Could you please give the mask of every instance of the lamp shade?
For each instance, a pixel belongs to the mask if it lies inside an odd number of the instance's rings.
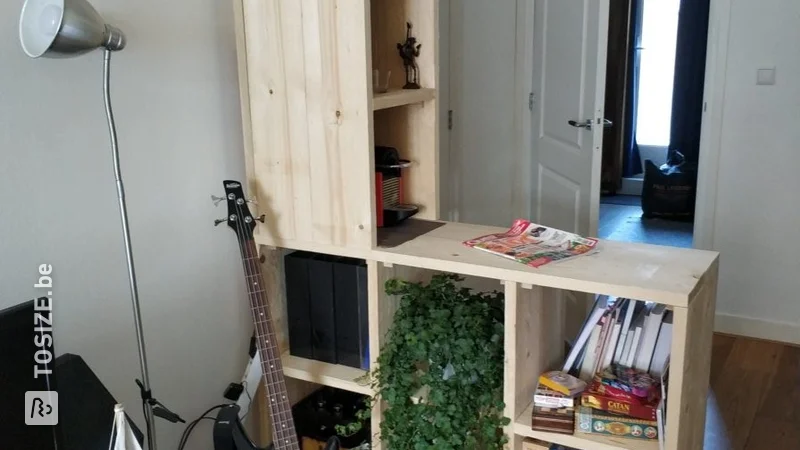
[[[125,44],[124,36],[121,31],[107,24],[87,0],[25,0],[20,19],[20,39],[23,50],[29,57],[65,57],[77,55],[102,47],[112,50],[121,50]]]

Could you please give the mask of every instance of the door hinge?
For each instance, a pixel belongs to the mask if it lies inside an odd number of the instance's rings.
[[[532,111],[533,111],[535,102],[535,94],[532,92],[529,93],[528,102],[529,110]]]
[[[447,123],[448,130],[452,130],[453,126],[453,110],[448,110]]]

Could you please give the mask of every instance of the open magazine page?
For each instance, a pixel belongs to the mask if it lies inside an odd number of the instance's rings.
[[[536,224],[524,219],[516,219],[507,232],[489,235],[470,240],[464,242],[465,245],[514,260],[533,267],[539,267],[554,261],[564,260],[591,252],[597,244],[597,239],[583,237],[576,234]]]

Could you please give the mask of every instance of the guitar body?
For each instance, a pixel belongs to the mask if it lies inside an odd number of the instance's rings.
[[[246,284],[255,331],[256,344],[261,357],[263,375],[265,403],[269,406],[272,422],[273,450],[301,450],[292,414],[291,406],[283,373],[277,339],[273,324],[256,246],[253,235],[257,220],[249,210],[241,183],[237,181],[227,180],[223,182],[225,190],[225,198],[228,208],[227,223],[236,233],[240,249]]]

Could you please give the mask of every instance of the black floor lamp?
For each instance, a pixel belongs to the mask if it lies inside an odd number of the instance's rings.
[[[142,380],[136,380],[141,392],[147,432],[148,450],[157,450],[155,432],[154,415],[173,422],[184,422],[180,417],[171,412],[154,398],[151,393],[136,276],[132,251],[127,210],[120,167],[116,128],[110,100],[110,60],[112,52],[122,50],[126,43],[124,34],[117,28],[107,24],[93,7],[86,0],[26,0],[21,13],[19,31],[22,48],[28,56],[35,58],[43,56],[56,58],[76,56],[100,48],[104,49],[103,81],[105,108],[109,128],[113,163],[127,263]]]

